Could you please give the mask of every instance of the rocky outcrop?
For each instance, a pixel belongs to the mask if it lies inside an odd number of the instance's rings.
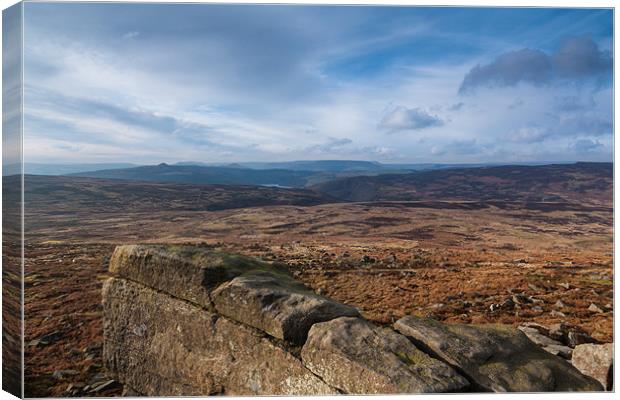
[[[104,331],[104,363],[111,377],[123,383],[125,393],[164,396],[224,394],[245,395],[314,395],[344,393],[374,394],[469,391],[474,390],[513,391],[601,390],[597,380],[586,377],[564,360],[542,350],[519,331],[502,326],[482,327],[442,324],[435,321],[408,317],[397,321],[395,329],[375,325],[363,319],[356,309],[317,294],[293,278],[283,266],[248,257],[211,251],[207,248],[188,246],[118,246],[111,259],[110,270],[112,277],[106,281],[103,291]]]
[[[519,330],[503,325],[483,325],[443,324],[430,319],[407,316],[397,321],[394,326],[398,331],[410,338],[417,344],[459,370],[481,389],[499,392],[515,391],[522,392],[571,391],[581,390],[590,391],[602,389],[596,381],[583,375],[564,360],[552,355],[535,345]]]
[[[313,324],[333,319],[342,316],[360,316],[355,308],[336,302],[314,293],[302,284],[286,274],[263,271],[253,271],[242,275],[222,285],[213,292],[212,298],[216,309],[219,313],[264,331],[277,338],[285,340],[297,345],[301,345],[305,342],[308,332]]]
[[[111,278],[104,285],[104,329],[105,335],[104,358],[107,368],[115,374],[115,378],[140,393],[153,396],[178,396],[218,394],[253,395],[267,393],[276,395],[325,394],[337,393],[303,366],[300,360],[292,355],[288,350],[259,331],[202,309],[180,300],[127,280]]]
[[[212,306],[210,298],[210,292],[220,284],[228,281],[248,271],[264,270],[286,272],[286,270],[276,264],[266,263],[257,259],[234,254],[210,251],[204,248],[196,246],[158,245],[128,245],[117,247],[111,258],[109,271],[118,277],[128,279],[169,294],[175,297],[186,300],[211,310]]]
[[[381,328],[359,318],[339,318],[334,320],[317,324],[312,327],[307,341],[302,350],[302,359],[305,365],[329,384],[347,393],[360,394],[413,393],[444,392],[460,391],[468,385],[468,381],[443,362],[432,358],[415,347],[408,339],[389,328]]]
[[[613,343],[599,345],[595,344],[582,344],[575,347],[572,358],[572,364],[580,371],[584,374],[592,377],[596,379],[604,386],[606,390],[612,390],[613,382]]]

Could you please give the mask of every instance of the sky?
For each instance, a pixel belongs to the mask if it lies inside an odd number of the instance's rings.
[[[92,162],[120,162],[151,163],[185,161],[215,162],[353,159],[397,163],[452,163],[574,161],[611,161],[613,148],[613,18],[611,9],[372,7],[94,3],[24,3],[24,149],[28,162],[69,163]]]

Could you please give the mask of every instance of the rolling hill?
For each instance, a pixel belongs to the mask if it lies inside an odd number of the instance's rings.
[[[27,205],[26,211],[35,208],[61,214],[78,210],[86,210],[90,213],[109,212],[192,211],[209,211],[248,207],[279,205],[291,205],[306,206],[326,203],[339,202],[329,196],[304,189],[233,185],[203,185],[126,181],[67,176],[47,176],[25,175],[25,199]],[[19,176],[4,177],[7,187],[19,189]]]
[[[376,201],[411,201],[434,200],[477,201],[495,200],[506,201],[539,201],[555,202],[568,201],[611,206],[613,199],[613,163],[582,163],[571,164],[555,164],[539,166],[506,166],[448,169],[396,174],[385,174],[373,176],[363,176],[336,179],[310,186],[313,190],[325,193],[342,200],[359,202]]]
[[[112,169],[79,173],[69,175],[74,176],[97,178],[132,180],[150,182],[167,182],[197,184],[253,185],[262,186],[303,187],[307,184],[308,180],[314,173],[306,171],[295,171],[283,169],[275,169],[257,170],[233,167],[184,165],[170,165],[163,163],[158,165],[118,169]]]

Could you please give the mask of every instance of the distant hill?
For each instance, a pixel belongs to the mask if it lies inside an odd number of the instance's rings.
[[[291,187],[304,187],[313,173],[308,171],[296,171],[281,169],[272,169],[258,170],[243,168],[212,166],[180,165],[169,165],[164,163],[159,165],[117,169],[111,169],[71,174],[71,176],[76,176],[98,178],[131,180],[151,182],[169,182],[195,184],[256,185]]]
[[[63,175],[82,172],[124,168],[129,168],[138,166],[137,164],[127,163],[95,163],[73,164],[57,164],[35,163],[25,163],[24,172],[26,174],[41,175]],[[20,172],[19,164],[10,164],[3,167],[3,176],[18,174]]]
[[[575,163],[573,164],[557,164],[538,166],[513,165],[475,168],[457,168],[394,174],[340,178],[310,186],[314,190],[322,192],[345,201],[409,201],[432,200],[482,201],[491,200],[514,201],[568,201],[613,206],[613,163]]]
[[[261,169],[284,169],[298,171],[329,172],[365,171],[378,171],[385,170],[384,166],[378,162],[349,160],[319,160],[317,161],[301,161],[279,162],[268,163],[262,162],[247,162],[235,163],[243,168]]]
[[[190,165],[197,166],[211,166],[241,168],[260,169],[283,169],[299,171],[325,172],[338,173],[384,172],[397,171],[411,171],[441,169],[452,168],[465,168],[498,165],[489,163],[467,164],[416,163],[382,163],[374,161],[346,160],[303,160],[298,161],[274,162],[247,162],[225,163],[208,163],[192,161],[184,161],[178,162],[172,165],[186,166]],[[522,165],[536,165],[536,163],[525,163]]]
[[[30,207],[51,210],[58,213],[83,211],[88,213],[99,212],[141,212],[183,210],[190,211],[205,211],[273,205],[292,205],[305,206],[338,202],[330,196],[304,189],[290,189],[271,187],[228,185],[203,185],[125,181],[69,176],[47,176],[25,175],[25,197]],[[8,187],[19,188],[19,176],[5,178]],[[13,186],[11,180],[16,180]]]

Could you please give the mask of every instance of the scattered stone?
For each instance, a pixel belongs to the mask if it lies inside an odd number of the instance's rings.
[[[558,283],[558,287],[559,286],[567,290],[569,290],[571,286],[570,285],[569,283]]]
[[[553,317],[563,318],[566,317],[566,316],[567,315],[562,312],[554,310],[551,310],[549,315]]]
[[[63,332],[58,330],[44,335],[37,339],[38,343],[37,344],[45,345],[56,342],[59,339],[63,336]]]
[[[511,309],[515,307],[515,303],[511,298],[507,298],[500,306],[500,308],[505,309]]]
[[[565,304],[560,300],[558,300],[554,305],[554,307],[561,309],[565,307]]]
[[[96,383],[98,384],[91,385],[91,390],[90,388],[89,393],[93,393],[102,392],[102,391],[112,389],[120,386],[119,383],[114,380],[107,380],[107,381]]]
[[[529,340],[542,347],[555,346],[562,346],[562,343],[551,338],[542,333],[538,329],[531,327],[523,326],[519,326],[518,329],[526,335]]]
[[[72,382],[74,383],[70,383],[67,388],[67,391],[71,391],[75,389],[77,389],[79,390],[85,387],[86,385],[85,383],[81,382]]]
[[[79,372],[75,370],[69,370],[71,369],[67,370],[58,370],[54,371],[52,375],[54,379],[61,380],[71,376],[79,375]]]
[[[567,342],[569,346],[574,348],[579,345],[590,343],[594,343],[597,341],[586,333],[572,330],[567,333]]]
[[[606,390],[612,390],[613,378],[613,343],[609,343],[600,345],[594,344],[582,344],[575,347],[572,357],[572,364],[584,374],[592,377],[596,379],[603,385]]]
[[[388,328],[381,328],[359,318],[343,317],[326,322],[315,324],[309,331],[307,343],[303,346],[301,354],[304,365],[330,385],[350,394],[373,394],[450,392],[462,389],[468,385],[467,380],[455,372],[452,368],[440,361],[430,357],[418,349],[405,337]]]
[[[553,324],[548,327],[546,334],[553,339],[565,343],[563,344],[568,344],[567,337],[568,333],[571,328],[564,322]]]
[[[570,360],[571,358],[573,349],[567,346],[561,345],[548,345],[542,348],[544,349],[544,350],[554,355],[562,357],[562,358]]]
[[[595,313],[603,313],[604,311],[599,307],[595,304],[593,303],[588,307],[588,311]]]
[[[372,264],[376,262],[376,259],[371,257],[367,255],[365,255],[361,258],[361,262],[365,264]]]
[[[539,292],[537,291],[541,291],[541,288],[533,284],[528,284],[528,287],[534,291]]]
[[[585,376],[565,361],[548,353],[534,344],[520,331],[504,325],[483,325],[445,324],[429,319],[407,316],[396,322],[395,327],[398,331],[411,338],[419,347],[424,348],[459,370],[482,390],[490,390],[498,392],[512,391],[527,392],[566,391],[583,390],[590,391],[601,390],[600,384],[595,380]]]
[[[86,384],[82,382],[75,382],[70,384],[69,384],[66,390],[65,391],[68,395],[75,396],[81,394]]]
[[[533,328],[542,333],[546,335],[549,331],[549,328],[541,324],[534,322],[525,322],[520,326],[524,327]]]
[[[295,280],[287,274],[276,273],[268,271],[252,271],[244,274],[222,285],[212,292],[211,298],[216,310],[223,315],[264,331],[277,338],[289,341],[296,345],[304,344],[308,332],[313,324],[344,316],[356,317],[360,314],[355,308],[339,303],[315,293],[299,282]]]
[[[517,294],[515,294],[512,296],[512,300],[514,303],[519,305],[529,303],[531,302],[529,298],[525,295],[521,293]]]
[[[94,374],[89,380],[88,383],[91,386],[93,386],[104,381],[110,380],[109,379],[109,378],[105,373],[101,372]]]
[[[544,311],[542,307],[539,306],[535,306],[530,309],[535,312],[539,312],[539,313]]]

